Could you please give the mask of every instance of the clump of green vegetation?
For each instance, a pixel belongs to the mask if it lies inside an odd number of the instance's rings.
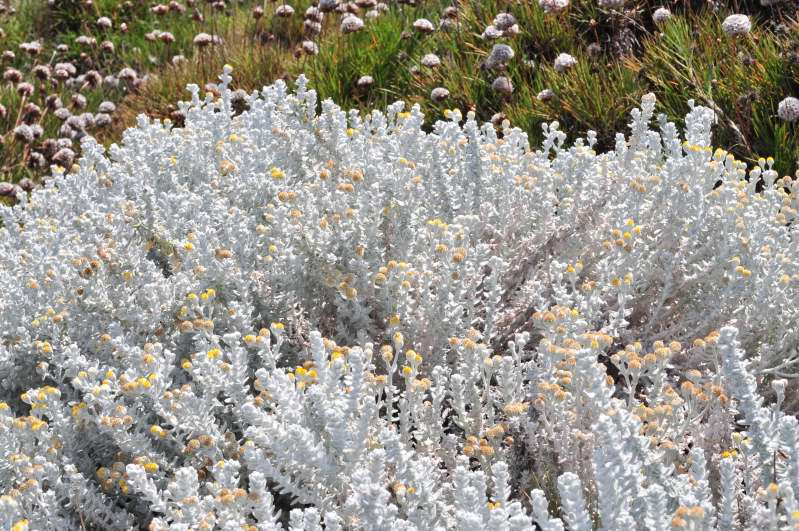
[[[600,148],[612,147],[615,133],[627,125],[626,111],[647,92],[657,93],[658,110],[679,123],[692,99],[717,111],[716,140],[740,158],[751,160],[772,155],[781,174],[795,172],[799,158],[799,125],[776,116],[780,101],[799,94],[799,28],[796,2],[785,1],[765,7],[751,0],[730,7],[748,17],[739,31],[724,21],[733,11],[719,3],[689,2],[547,0],[513,3],[502,0],[402,2],[315,0],[275,3],[175,0],[166,3],[108,0],[16,0],[0,13],[3,83],[0,87],[0,180],[30,188],[54,164],[71,164],[78,153],[80,137],[90,133],[110,145],[140,112],[181,123],[175,102],[186,97],[185,85],[192,81],[210,90],[223,63],[236,67],[237,88],[254,91],[278,78],[290,80],[304,73],[322,98],[331,98],[344,107],[371,109],[401,99],[421,105],[430,125],[449,108],[473,109],[480,119],[500,124],[506,119],[527,131],[533,143],[541,137],[541,123],[556,121],[571,138],[596,130]],[[513,56],[498,60],[491,54],[496,45]],[[13,195],[17,189],[5,182],[0,194]]]
[[[140,94],[164,76],[177,82],[180,71],[187,71],[186,63],[195,65],[188,75],[194,81],[197,71],[218,74],[230,49],[237,49],[239,58],[245,58],[244,51],[258,48],[255,43],[242,40],[241,34],[254,39],[259,28],[248,10],[254,4],[243,2],[230,7],[223,2],[214,3],[172,0],[166,3],[107,0],[17,0],[0,7],[0,69],[3,75],[0,96],[0,200],[11,201],[20,188],[29,190],[55,165],[70,168],[79,154],[81,137],[91,135],[111,143],[135,120],[124,101]],[[159,99],[151,100],[149,110],[160,111],[183,96],[183,86],[174,85]],[[232,38],[235,42],[226,43],[223,36]],[[252,55],[264,55],[265,47]]]

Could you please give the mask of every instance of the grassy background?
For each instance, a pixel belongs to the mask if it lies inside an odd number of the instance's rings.
[[[92,133],[109,145],[142,113],[165,119],[175,111],[175,102],[186,97],[185,84],[214,82],[224,63],[233,64],[236,88],[256,90],[278,78],[293,80],[303,72],[323,98],[330,97],[345,108],[371,109],[401,99],[422,105],[429,123],[441,117],[445,108],[473,109],[483,121],[501,112],[511,123],[527,131],[533,144],[540,138],[542,123],[557,119],[571,138],[597,130],[601,149],[612,147],[614,133],[625,130],[629,111],[650,90],[658,95],[658,110],[679,124],[690,100],[717,108],[716,143],[748,161],[771,155],[782,175],[795,172],[799,158],[799,123],[787,124],[776,118],[777,103],[786,96],[799,96],[799,2],[787,1],[765,9],[756,1],[730,2],[715,11],[709,2],[663,2],[674,14],[668,22],[656,28],[650,16],[661,2],[628,1],[622,11],[600,9],[595,1],[576,0],[560,14],[545,14],[536,1],[479,0],[459,3],[435,0],[409,5],[390,4],[388,10],[372,20],[365,17],[366,8],[358,13],[367,23],[362,31],[344,36],[339,30],[341,14],[326,14],[321,35],[313,38],[321,53],[312,57],[297,51],[303,37],[303,14],[311,0],[292,1],[296,13],[288,19],[273,15],[279,3],[242,1],[226,4],[202,2],[159,16],[150,9],[156,2],[97,0],[89,7],[76,0],[58,1],[50,8],[44,0],[19,0],[12,3],[17,12],[1,15],[2,48],[16,52],[16,59],[2,63],[28,73],[35,64],[72,60],[82,72],[93,68],[105,75],[128,65],[149,78],[143,86],[83,90],[89,101],[89,112],[105,99],[119,104],[112,126]],[[2,180],[15,182],[24,177],[38,178],[47,171],[25,167],[25,148],[11,134],[22,102],[12,86],[5,82],[0,89],[0,101],[9,111],[0,123]],[[517,36],[487,42],[479,35],[500,11],[514,14],[521,30]],[[422,35],[411,28],[414,20],[425,17],[438,26],[444,8],[457,5],[460,30]],[[517,53],[505,73],[490,72],[481,65],[496,42],[508,43]],[[721,21],[733,11],[750,14],[754,31],[742,38],[732,39],[721,31]],[[115,43],[115,52],[108,54],[98,48],[82,49],[73,40],[82,33]],[[192,45],[192,38],[201,31],[222,36],[223,45],[200,49]],[[508,75],[516,90],[508,97],[491,91],[491,83],[497,75]],[[571,53],[579,63],[564,73],[555,72],[551,62],[561,52]],[[56,92],[67,102],[72,91],[62,85],[40,84],[33,99]],[[46,49],[34,59],[18,49],[20,43],[39,38]],[[149,42],[145,35],[155,29],[174,33],[175,43]],[[56,137],[60,123],[47,113],[41,121],[46,138]],[[431,102],[430,91],[439,86],[449,89],[451,96],[443,103]],[[425,53],[437,53],[442,65],[430,69],[419,64]],[[115,21],[111,31],[99,30],[95,21],[102,15]],[[362,75],[371,75],[376,83],[367,90],[355,85]],[[550,89],[556,96],[547,103],[536,98],[542,89]],[[69,43],[70,51],[60,56],[52,51],[58,43]],[[179,52],[189,60],[173,67],[171,57]],[[251,13],[257,3],[265,10],[258,20]],[[122,22],[129,24],[127,34],[118,30]]]

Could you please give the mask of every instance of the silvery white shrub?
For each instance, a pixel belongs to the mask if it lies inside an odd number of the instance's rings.
[[[502,134],[454,108],[426,134],[420,109],[397,103],[372,113],[345,112],[329,101],[320,103],[301,77],[293,94],[281,81],[248,96],[248,111],[234,113],[226,68],[216,98],[190,85],[192,100],[180,104],[184,129],[144,118],[107,152],[88,136],[73,171],[54,167],[54,176],[14,207],[0,207],[0,517],[4,528],[23,529],[415,529],[719,529],[784,528],[794,523],[799,485],[799,427],[795,418],[760,395],[761,382],[796,376],[799,294],[796,180],[778,176],[767,159],[751,169],[711,143],[712,110],[692,104],[682,132],[661,116],[653,130],[655,97],[646,96],[612,151],[596,153],[594,132],[568,146],[557,123],[545,125],[543,146],[532,150],[524,133],[504,122]]]

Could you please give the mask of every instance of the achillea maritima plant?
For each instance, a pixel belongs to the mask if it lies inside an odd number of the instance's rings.
[[[799,431],[786,379],[796,375],[799,293],[796,180],[778,176],[768,159],[751,168],[710,143],[715,112],[691,103],[683,132],[660,116],[653,130],[655,98],[647,94],[612,151],[596,153],[594,132],[568,146],[557,123],[546,125],[542,147],[530,149],[525,133],[502,122],[502,134],[453,109],[426,134],[420,109],[398,103],[368,114],[348,113],[309,90],[303,78],[292,95],[282,81],[246,96],[247,109],[237,113],[227,68],[213,96],[191,85],[192,101],[180,104],[186,127],[178,129],[144,118],[107,152],[88,136],[74,171],[61,171],[17,206],[0,208],[0,512],[3,526],[24,529],[103,528],[320,529],[561,529],[775,528],[796,525],[799,459]]]

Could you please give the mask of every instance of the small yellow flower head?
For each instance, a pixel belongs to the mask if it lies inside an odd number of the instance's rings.
[[[220,164],[220,170],[223,175],[226,175],[232,173],[237,169],[235,164],[231,161],[227,160],[223,160]]]
[[[395,332],[393,336],[393,340],[396,347],[397,348],[401,348],[404,344],[404,337],[402,333],[400,332]]]
[[[271,175],[272,179],[277,181],[282,180],[285,178],[285,174],[280,168],[274,167],[271,170]]]
[[[185,242],[183,245],[184,250],[188,251],[192,251],[194,249],[194,245],[190,242]]]
[[[409,366],[403,366],[402,371],[403,375],[408,376],[409,376],[413,373],[413,369]]]
[[[526,411],[528,407],[527,403],[519,402],[508,403],[503,409],[503,410],[507,415],[512,416],[516,416],[520,415]]]
[[[207,357],[212,360],[217,359],[221,354],[221,350],[218,348],[211,348],[207,353]]]

